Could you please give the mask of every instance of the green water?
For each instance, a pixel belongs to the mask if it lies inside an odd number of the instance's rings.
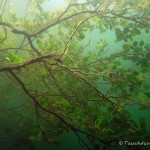
[[[5,150],[45,150],[83,150],[87,148],[83,147],[76,135],[72,132],[62,133],[58,138],[60,143],[53,144],[49,144],[41,140],[35,140],[35,142],[31,142],[29,139],[30,135],[34,135],[34,128],[37,129],[36,122],[36,113],[33,107],[30,107],[34,104],[30,101],[28,96],[24,92],[24,91],[20,89],[19,85],[14,85],[14,80],[9,78],[6,74],[0,74],[0,102],[1,106],[0,113],[0,149]],[[115,32],[110,30],[101,36],[98,29],[94,29],[94,31],[90,33],[86,31],[85,35],[86,39],[82,40],[81,44],[86,45],[90,39],[91,41],[91,45],[87,48],[85,53],[96,49],[96,43],[101,39],[107,39],[108,45],[105,49],[104,54],[100,57],[104,58],[109,56],[115,52],[120,52],[124,43],[124,42],[115,43]],[[134,105],[128,106],[127,105],[125,109],[129,111],[132,118],[138,122],[140,118],[145,118],[147,127],[150,128],[150,110],[140,110],[138,105]],[[46,4],[42,6],[45,10],[54,11],[56,8],[65,7],[66,3],[62,0],[58,0],[51,3],[46,2]],[[139,41],[144,40],[147,44],[149,41],[150,34],[145,34],[143,30],[142,35],[136,36],[135,40]],[[25,14],[21,11],[26,11],[22,5],[21,0],[14,9],[22,15]],[[136,65],[133,63],[121,60],[121,65],[125,67],[130,67]],[[110,88],[110,84],[106,84],[98,88],[104,93]],[[57,29],[52,31],[57,34]],[[40,89],[42,86],[38,85],[40,86],[35,88]],[[23,2],[25,6],[28,3]],[[29,130],[33,127],[33,131]],[[13,0],[10,1],[13,3],[15,2]]]
[[[0,78],[1,82],[0,85],[0,89],[2,89],[2,91],[0,101],[3,106],[4,111],[2,110],[1,109],[0,116],[0,134],[1,132],[0,141],[1,149],[4,150],[14,149],[15,150],[18,146],[17,142],[18,138],[21,138],[19,134],[23,134],[21,136],[27,136],[26,133],[32,125],[32,124],[25,124],[26,128],[21,129],[18,134],[19,123],[23,126],[24,122],[26,123],[25,119],[26,120],[31,120],[31,122],[36,120],[33,119],[35,114],[34,110],[29,111],[29,108],[26,103],[28,101],[29,105],[31,103],[27,96],[24,93],[19,87],[15,86],[13,86],[13,81],[8,80],[8,79],[5,75],[1,75]],[[29,144],[24,138],[20,144],[20,150],[24,149],[27,150],[31,149],[38,150],[71,150],[69,149],[76,150],[83,150],[87,148],[85,148],[79,144],[78,138],[75,136],[73,132],[72,132],[61,135],[58,139],[62,142],[58,145],[51,145],[45,142],[41,141]],[[103,37],[105,38],[109,35],[108,39],[109,43],[108,50],[110,46],[113,50],[117,48],[118,50],[121,48],[122,44],[121,44],[117,47],[117,45],[118,44],[114,43],[114,36],[113,32],[107,32],[106,35],[100,36],[98,35],[96,30],[91,34],[87,33],[87,37],[89,37],[90,37],[93,42],[89,48],[91,51],[95,44],[99,39]],[[138,108],[138,105],[133,105],[126,108],[131,114],[132,118],[137,121],[142,117],[146,119],[147,126],[150,126],[150,118],[149,120],[150,112],[147,110],[141,110],[141,112]],[[105,85],[102,87],[100,87],[101,91],[104,93],[109,89],[109,85]],[[5,93],[5,91],[8,91],[8,96],[7,98],[6,93],[2,98],[2,93]],[[130,63],[131,62],[123,64],[126,66],[130,65]],[[106,48],[106,57],[109,52]],[[88,41],[89,39],[87,38],[83,43]],[[8,87],[11,89],[6,89],[6,87]],[[22,119],[24,120],[23,124],[22,123]],[[146,35],[146,39],[147,41],[147,37]],[[145,35],[142,36],[145,37]],[[25,101],[25,106],[24,104]],[[19,122],[17,121],[20,120]]]

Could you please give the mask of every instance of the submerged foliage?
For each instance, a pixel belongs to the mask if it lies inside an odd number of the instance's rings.
[[[46,0],[30,0],[22,2],[26,8],[19,12],[13,8],[19,6],[19,1],[8,0],[0,0],[0,78],[7,80],[9,84],[4,84],[0,83],[0,96],[3,100],[12,98],[11,93],[12,88],[16,88],[22,91],[22,96],[29,100],[24,102],[26,107],[31,110],[35,110],[34,114],[35,120],[30,130],[27,126],[33,122],[28,119],[25,123],[27,129],[25,134],[28,140],[32,141],[43,140],[49,143],[58,143],[57,139],[59,135],[68,131],[73,132],[77,137],[82,145],[89,149],[118,149],[118,141],[149,141],[150,130],[143,117],[136,122],[132,117],[127,108],[128,106],[136,104],[139,109],[150,110],[150,81],[149,77],[150,69],[150,45],[145,37],[149,35],[150,19],[150,2],[147,0],[86,0],[82,3],[77,0],[66,0],[67,6],[63,9],[58,9],[54,12],[46,11],[42,5],[49,4]],[[112,36],[116,46],[119,46],[119,50],[112,46],[109,42],[107,38],[103,38],[102,35]],[[94,40],[90,37],[95,32],[99,35],[98,39]],[[146,149],[148,146],[142,147],[138,146],[139,149]],[[4,110],[4,106],[0,106],[0,110]],[[125,148],[130,148],[127,144]],[[89,142],[87,143],[86,137]]]

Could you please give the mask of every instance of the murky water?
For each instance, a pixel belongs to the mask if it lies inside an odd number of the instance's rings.
[[[59,140],[61,141],[60,145],[56,143],[56,145],[48,144],[40,140],[34,140],[37,142],[31,142],[28,138],[31,134],[35,135],[36,131],[36,114],[35,110],[31,106],[33,105],[31,101],[28,100],[28,96],[24,92],[24,91],[19,88],[19,85],[14,85],[14,81],[9,79],[6,74],[0,74],[0,105],[1,103],[0,112],[0,149],[5,150],[15,149],[20,150],[28,150],[32,149],[37,150],[71,150],[69,149],[76,150],[82,150],[86,149],[79,143],[78,139],[74,133],[70,132],[60,135]],[[85,53],[94,49],[95,49],[97,41],[104,38],[107,40],[108,44],[103,54],[102,58],[107,57],[115,52],[119,52],[122,47],[124,43],[123,42],[117,43],[115,41],[115,36],[114,31],[108,31],[102,35],[99,34],[98,29],[94,29],[94,31],[90,33],[88,32],[85,33],[86,37],[81,43],[84,45],[91,39],[91,44],[87,49]],[[142,117],[145,118],[147,126],[150,126],[150,119],[149,121],[150,112],[147,110],[139,110],[138,108],[139,106],[135,104],[131,106],[126,106],[125,109],[129,111],[133,119],[137,121]],[[47,1],[43,7],[46,10],[53,11],[57,8],[61,8],[66,6],[66,3],[62,0],[59,0],[48,3]],[[18,12],[23,16],[25,11],[24,6],[28,4],[24,1],[10,0],[16,12]],[[147,34],[143,31],[142,35],[137,36],[134,38],[138,41],[143,40],[148,43],[149,41],[150,34]],[[129,62],[121,60],[120,59],[122,66],[129,67],[133,66],[136,64]],[[104,94],[110,87],[110,85],[106,85],[99,87]],[[34,128],[35,125],[35,131],[30,131],[30,128]],[[57,29],[52,31],[57,34]],[[17,5],[13,5],[16,1]],[[30,120],[31,124],[26,120]]]

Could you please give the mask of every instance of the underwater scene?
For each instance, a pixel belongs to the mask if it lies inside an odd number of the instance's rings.
[[[150,150],[150,0],[0,0],[0,150]]]

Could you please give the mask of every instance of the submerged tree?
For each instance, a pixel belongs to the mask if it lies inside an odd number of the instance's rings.
[[[0,70],[1,78],[8,75],[8,80],[13,80],[13,85],[19,86],[31,102],[29,105],[35,110],[37,121],[37,132],[31,140],[40,139],[50,143],[55,143],[58,136],[63,133],[69,131],[75,134],[82,145],[88,149],[118,149],[118,141],[138,141],[142,142],[150,140],[150,132],[144,119],[140,118],[138,122],[133,119],[128,111],[127,107],[134,104],[144,110],[149,110],[150,89],[148,76],[150,71],[150,45],[145,37],[149,35],[150,19],[150,2],[147,0],[86,0],[83,2],[76,0],[66,0],[67,6],[65,9],[57,9],[54,13],[44,10],[43,5],[47,0],[29,0],[24,2],[25,9],[21,13],[16,10],[10,11],[12,7],[11,2],[15,7],[19,6],[19,1],[7,0],[0,0]],[[100,36],[106,33],[114,38],[114,42],[119,45],[119,49],[115,50],[108,41]],[[95,30],[100,38],[95,42],[90,36]],[[6,88],[1,89],[1,98],[6,91],[9,87],[4,86]],[[139,150],[148,146],[142,147],[138,146]],[[124,147],[129,148],[129,144]]]

